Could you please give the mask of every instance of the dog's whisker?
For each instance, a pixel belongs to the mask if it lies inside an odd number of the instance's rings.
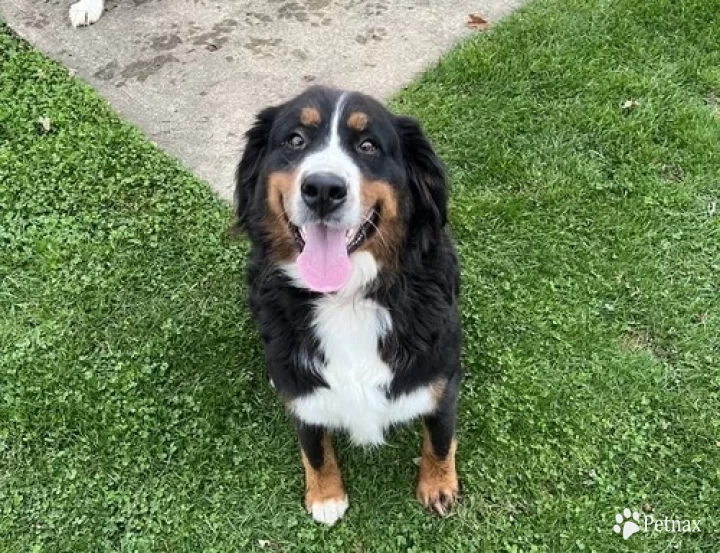
[[[366,223],[369,223],[375,230],[382,243],[385,248],[389,248],[389,245],[379,227],[373,220],[373,214],[379,217],[379,213],[376,209],[372,208],[370,217],[366,218]]]

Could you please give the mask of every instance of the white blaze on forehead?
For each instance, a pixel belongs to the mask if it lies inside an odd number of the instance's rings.
[[[318,150],[307,156],[303,161],[300,167],[300,177],[313,173],[322,172],[330,172],[349,180],[359,173],[357,166],[342,148],[339,132],[339,128],[342,112],[345,105],[345,92],[338,99],[334,108],[330,124],[329,135],[325,144]]]
[[[340,127],[347,94],[343,92],[338,99],[334,107],[327,140],[319,149],[310,154],[301,162],[297,174],[298,181],[295,188],[297,192],[295,196],[295,214],[301,213],[303,206],[299,191],[303,178],[314,173],[331,173],[340,177],[344,180],[348,188],[348,193],[343,212],[342,220],[349,227],[358,225],[361,221],[361,201],[360,192],[361,174],[358,167],[353,160],[343,148],[340,136]]]

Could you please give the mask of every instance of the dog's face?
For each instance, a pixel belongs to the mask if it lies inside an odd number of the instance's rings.
[[[254,127],[247,134],[247,147],[238,168],[236,198],[240,225],[247,227],[253,240],[261,244],[274,262],[296,265],[300,280],[310,289],[321,293],[340,290],[350,278],[357,252],[368,252],[379,268],[397,269],[403,247],[428,248],[445,224],[447,193],[443,169],[431,146],[416,123],[410,119],[393,115],[376,101],[364,95],[314,87],[287,103],[261,111]]]

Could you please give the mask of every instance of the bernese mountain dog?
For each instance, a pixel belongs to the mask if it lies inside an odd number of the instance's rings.
[[[460,378],[461,325],[458,308],[459,263],[447,222],[448,187],[443,165],[415,119],[393,115],[377,101],[363,94],[314,86],[287,103],[262,110],[246,136],[246,147],[236,173],[237,228],[247,231],[251,242],[247,276],[250,308],[263,341],[268,378],[296,425],[305,473],[305,506],[316,521],[332,525],[346,513],[348,502],[330,433],[343,430],[355,444],[381,444],[389,426],[423,417],[424,438],[419,466],[418,499],[425,507],[444,515],[457,498],[455,421]]]

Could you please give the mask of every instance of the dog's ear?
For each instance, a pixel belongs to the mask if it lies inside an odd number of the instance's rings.
[[[396,128],[400,138],[406,173],[413,197],[415,209],[413,218],[418,228],[412,230],[423,233],[421,237],[423,242],[437,235],[447,222],[448,185],[443,165],[417,121],[410,117],[396,117]]]
[[[247,227],[248,217],[254,201],[259,177],[263,161],[268,152],[269,142],[269,135],[275,118],[280,107],[269,107],[260,112],[257,116],[254,125],[245,133],[246,141],[245,149],[236,171],[236,185],[234,197],[237,219],[233,226],[232,234],[238,233]]]

